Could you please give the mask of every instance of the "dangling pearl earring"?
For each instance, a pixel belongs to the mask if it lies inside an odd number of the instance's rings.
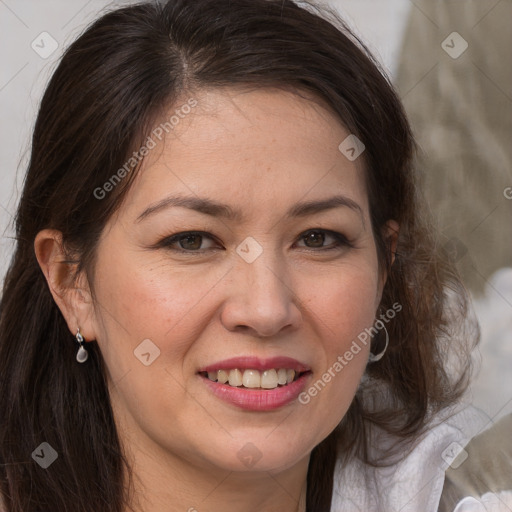
[[[76,360],[80,363],[84,363],[88,358],[88,353],[86,349],[83,346],[84,339],[80,332],[80,328],[79,327],[76,335],[76,339],[80,346],[77,353],[76,358]]]

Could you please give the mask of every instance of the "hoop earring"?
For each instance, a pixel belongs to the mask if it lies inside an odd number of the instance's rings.
[[[87,361],[88,357],[88,352],[83,346],[84,339],[81,333],[80,332],[80,328],[78,328],[76,336],[75,336],[77,341],[79,345],[79,348],[76,356],[76,360],[80,363],[83,363]]]
[[[383,327],[386,335],[386,341],[384,349],[380,352],[374,355],[371,351],[368,360],[369,363],[373,363],[378,361],[381,360],[385,353],[388,347],[389,343],[389,335],[385,325],[383,323]]]

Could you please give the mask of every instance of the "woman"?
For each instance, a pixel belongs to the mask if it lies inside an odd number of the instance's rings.
[[[467,384],[470,351],[478,336],[471,325],[462,333],[468,301],[459,280],[439,249],[421,202],[412,163],[414,142],[397,95],[362,45],[333,14],[281,0],[172,0],[164,5],[146,3],[114,11],[99,19],[67,49],[44,94],[34,131],[31,159],[17,216],[17,247],[4,286],[0,317],[1,431],[1,486],[6,511],[264,511],[436,510],[449,457],[442,451],[476,432],[472,411],[455,407]],[[394,472],[409,475],[410,481],[392,481]]]

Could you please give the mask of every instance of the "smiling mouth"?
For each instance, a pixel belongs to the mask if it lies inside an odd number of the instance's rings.
[[[204,371],[198,373],[203,377],[215,382],[237,388],[257,390],[271,390],[280,387],[284,387],[299,379],[303,374],[311,373],[310,371],[298,372],[292,369],[283,368],[260,371],[253,369],[247,369],[243,370],[235,368],[230,370]]]

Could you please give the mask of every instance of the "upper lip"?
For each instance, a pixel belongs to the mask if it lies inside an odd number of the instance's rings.
[[[273,357],[267,359],[263,359],[255,357],[246,356],[242,356],[219,361],[208,365],[199,369],[198,372],[207,372],[219,370],[241,369],[239,370],[252,369],[262,371],[273,369],[278,369],[282,368],[287,369],[292,369],[298,372],[310,371],[310,367],[307,365],[292,358],[284,356]]]

